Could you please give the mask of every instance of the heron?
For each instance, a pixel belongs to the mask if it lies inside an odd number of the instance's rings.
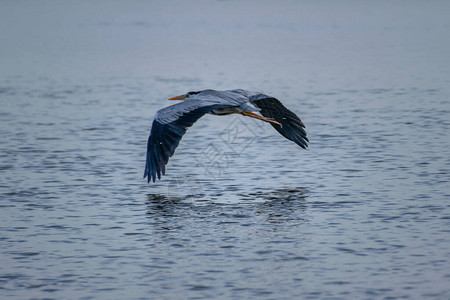
[[[147,182],[155,182],[156,178],[161,179],[161,174],[165,176],[165,168],[186,131],[190,127],[200,118],[206,114],[223,115],[238,114],[256,119],[271,124],[281,135],[295,143],[302,148],[306,150],[309,141],[305,130],[305,126],[299,117],[285,106],[277,99],[260,92],[255,92],[239,89],[220,91],[209,89],[200,91],[192,91],[167,100],[184,100],[181,102],[158,110],[153,121],[148,140],[144,178],[147,177]]]

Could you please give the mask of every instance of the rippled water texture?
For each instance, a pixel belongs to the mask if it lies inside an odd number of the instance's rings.
[[[0,5],[0,142],[0,259],[0,299],[345,299],[450,298],[450,207],[450,170],[449,114],[450,34],[449,2],[309,1],[206,1],[202,2],[142,1],[27,2],[3,1]],[[289,108],[299,114],[306,125],[311,148],[304,150],[280,136],[271,126],[247,118],[205,116],[188,131],[167,168],[167,176],[153,185],[143,179],[146,142],[155,111],[171,103],[164,100],[187,91],[206,88],[261,90],[282,100]]]

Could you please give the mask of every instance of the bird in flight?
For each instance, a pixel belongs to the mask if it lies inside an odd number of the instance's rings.
[[[161,174],[165,176],[165,167],[186,131],[191,126],[200,118],[207,113],[217,115],[239,114],[269,123],[283,136],[306,150],[309,141],[305,130],[305,126],[298,116],[287,108],[276,98],[257,92],[253,92],[241,89],[218,91],[209,89],[201,91],[197,91],[174,97],[168,100],[182,100],[184,101],[159,110],[155,115],[147,145],[146,163],[144,175],[148,182],[161,178]]]

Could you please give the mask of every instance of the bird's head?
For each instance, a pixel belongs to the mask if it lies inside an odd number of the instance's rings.
[[[167,100],[184,100],[188,98],[193,95],[199,94],[201,92],[197,91],[192,91],[185,94],[181,95],[170,98]]]

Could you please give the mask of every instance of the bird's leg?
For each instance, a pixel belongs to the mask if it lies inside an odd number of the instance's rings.
[[[274,119],[261,116],[250,111],[243,111],[239,113],[243,114],[242,115],[250,117],[267,122],[274,124],[276,124],[282,127],[282,124],[274,120]]]

